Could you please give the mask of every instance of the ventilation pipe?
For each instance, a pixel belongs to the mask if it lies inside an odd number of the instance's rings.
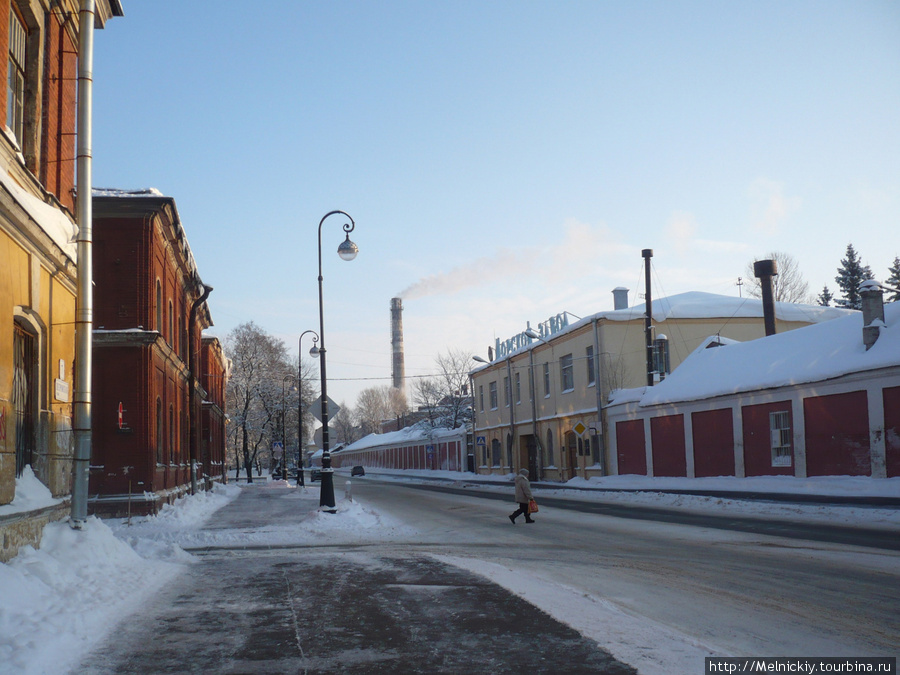
[[[392,384],[394,388],[403,391],[405,380],[404,351],[403,346],[402,311],[402,301],[400,297],[391,299],[391,333],[392,355]]]
[[[628,309],[628,297],[629,289],[622,287],[618,287],[612,290],[614,298],[614,310]]]
[[[754,263],[754,274],[760,281],[762,296],[765,330],[766,337],[776,333],[774,299],[772,278],[778,274],[777,265],[776,260],[762,260]]]
[[[647,386],[653,386],[654,382],[654,347],[652,333],[652,310],[651,277],[650,260],[653,256],[653,249],[644,249],[641,254],[644,259],[645,271],[645,307],[646,311],[645,318],[646,360],[647,370]]]
[[[883,294],[883,288],[877,280],[867,280],[860,285],[861,307],[863,315],[863,342],[867,351],[873,346],[879,337],[881,328],[885,325]]]

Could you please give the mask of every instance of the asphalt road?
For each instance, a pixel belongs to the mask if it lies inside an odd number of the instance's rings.
[[[510,525],[505,515],[513,510],[512,493],[498,501],[497,495],[435,486],[415,487],[368,478],[353,480],[353,494],[383,511],[406,513],[420,531],[418,545],[432,552],[471,557],[526,571],[609,602],[628,613],[676,630],[721,655],[896,656],[900,653],[900,558],[896,550],[896,533],[863,532],[855,545],[835,540],[853,541],[856,535],[839,527],[758,523],[758,532],[748,531],[754,520],[728,516],[716,517],[551,499],[540,497],[541,511],[534,526]]]
[[[515,595],[477,575],[443,563],[410,548],[370,541],[360,545],[330,545],[326,539],[322,545],[243,546],[240,542],[196,551],[198,561],[137,614],[122,622],[111,637],[72,672],[96,675],[175,673],[342,673],[374,675],[394,673],[602,673],[612,675],[634,675],[635,671],[568,626],[557,621]],[[246,488],[236,500],[215,514],[209,529],[243,532],[275,522],[288,529],[307,514],[297,510],[297,501],[285,499],[286,488]]]
[[[672,514],[588,508],[583,504],[542,498],[535,525],[511,525],[506,517],[513,509],[512,497],[430,486],[426,489],[367,477],[351,481],[355,499],[378,513],[391,515],[409,527],[389,542],[365,538],[353,545],[324,537],[313,544],[244,545],[238,540],[193,551],[199,560],[139,614],[123,622],[112,637],[74,672],[95,674],[158,673],[633,673],[636,664],[642,673],[689,674],[702,672],[702,653],[725,656],[896,656],[900,651],[900,555],[892,548],[814,540],[812,531],[749,532],[712,520],[674,521]],[[245,489],[238,499],[217,513],[208,528],[240,533],[278,523],[288,530],[299,522],[296,500],[284,499],[285,488]],[[545,612],[478,575],[447,563],[445,557],[493,564],[527,580],[534,590],[546,590],[554,607]],[[591,600],[594,642],[568,626],[579,607],[562,606],[563,624],[558,600],[552,599],[559,588]],[[660,647],[663,635],[681,638],[689,655],[674,666]],[[615,626],[603,606],[628,620]],[[342,497],[344,479],[338,476],[336,493]]]

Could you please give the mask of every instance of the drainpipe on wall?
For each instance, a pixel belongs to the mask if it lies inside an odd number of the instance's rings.
[[[74,397],[74,437],[73,480],[70,524],[75,529],[82,529],[87,519],[87,502],[92,441],[91,388],[92,364],[93,303],[92,287],[93,281],[92,252],[92,86],[93,48],[95,0],[81,0],[79,14],[77,129],[77,223],[78,227],[77,250],[77,291],[75,325],[76,333],[76,359]]]
[[[199,308],[213,290],[213,287],[201,283],[203,294],[193,302],[189,313],[188,332],[189,367],[189,394],[188,399],[189,421],[189,450],[191,470],[191,494],[197,494],[197,430],[195,398],[196,382],[196,354],[194,338],[196,315]]]

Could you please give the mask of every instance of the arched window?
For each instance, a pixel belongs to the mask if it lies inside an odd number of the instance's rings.
[[[157,464],[164,464],[164,442],[163,419],[163,405],[161,400],[158,396],[156,403],[156,458]]]
[[[155,330],[161,333],[163,329],[163,314],[162,289],[160,280],[156,279],[156,304],[155,311],[156,317]]]
[[[494,438],[491,442],[492,460],[492,465],[496,467],[500,466],[502,459],[502,448],[501,443],[499,439]]]
[[[174,464],[175,440],[176,436],[175,431],[175,425],[174,406],[170,403],[169,412],[169,455],[169,465]]]
[[[552,430],[548,428],[546,435],[546,466],[554,466],[554,457],[553,434]]]

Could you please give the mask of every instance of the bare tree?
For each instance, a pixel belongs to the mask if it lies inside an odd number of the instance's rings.
[[[790,254],[782,252],[772,252],[767,255],[756,259],[756,261],[767,259],[775,260],[778,272],[774,279],[774,299],[779,302],[800,303],[811,303],[813,300],[809,292],[808,283],[804,280],[797,261]],[[758,298],[762,296],[759,278],[755,277],[752,262],[747,265],[745,274],[747,278],[746,286],[748,295]]]
[[[438,369],[438,376],[417,381],[413,388],[413,394],[416,405],[427,412],[433,426],[456,428],[464,424],[471,414],[471,397],[469,391],[469,373],[471,361],[470,352],[452,349],[436,357],[435,362]]]
[[[353,410],[342,401],[339,412],[328,420],[333,428],[336,441],[341,443],[348,444],[353,443],[361,437],[361,433],[359,427],[354,423]]]

